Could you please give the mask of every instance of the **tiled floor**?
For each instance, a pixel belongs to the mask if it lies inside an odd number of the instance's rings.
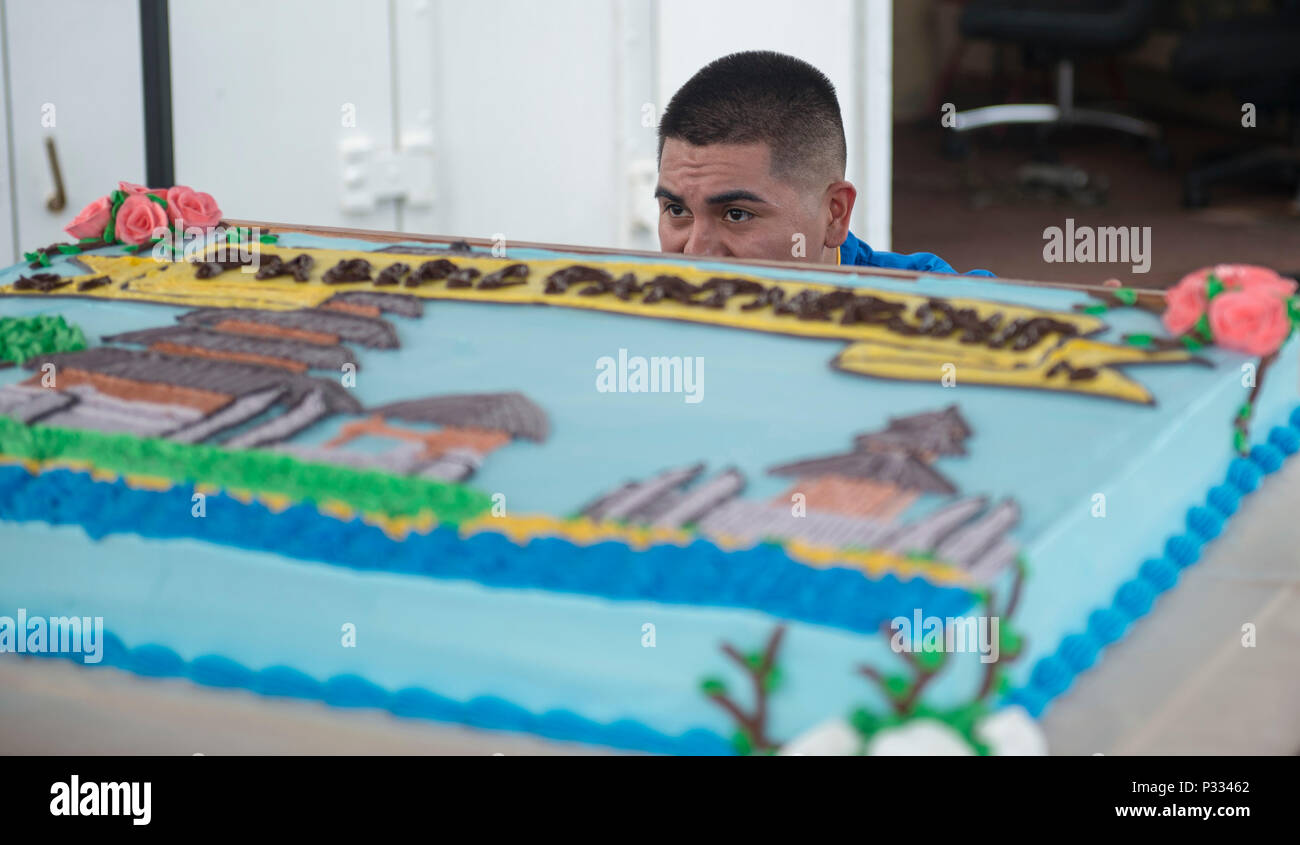
[[[1152,613],[1138,623],[1126,639],[1105,652],[1099,664],[1049,710],[1044,721],[1053,754],[1292,754],[1300,752],[1300,523],[1294,517],[1295,502],[1300,500],[1300,461],[1290,461],[1278,474],[1267,479],[1259,493],[1248,498],[1203,560],[1184,572],[1179,584],[1159,599]],[[1243,625],[1254,625],[1254,647],[1243,646]]]

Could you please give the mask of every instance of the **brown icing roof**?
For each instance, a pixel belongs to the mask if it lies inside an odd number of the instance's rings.
[[[881,431],[860,435],[854,440],[856,449],[878,452],[903,452],[926,453],[934,455],[965,455],[964,441],[973,433],[955,404],[942,410],[889,419],[888,427]]]
[[[489,429],[503,431],[514,437],[543,442],[549,434],[549,421],[544,411],[521,392],[450,395],[396,402],[367,409],[371,413],[402,420],[460,427]]]
[[[795,462],[770,468],[768,473],[779,476],[812,477],[833,475],[892,484],[903,489],[946,495],[956,494],[956,488],[950,481],[912,454],[901,452],[854,451],[847,453]]]

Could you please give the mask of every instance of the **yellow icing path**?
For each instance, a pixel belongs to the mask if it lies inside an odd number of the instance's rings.
[[[424,299],[554,306],[704,324],[810,338],[848,341],[834,362],[841,370],[880,378],[938,382],[950,375],[957,383],[1020,387],[1093,395],[1149,404],[1153,399],[1145,387],[1114,367],[1121,365],[1190,361],[1193,355],[1183,350],[1151,350],[1087,339],[1107,326],[1096,316],[972,298],[945,299],[955,309],[970,309],[981,322],[1000,314],[1004,325],[1017,319],[1049,318],[1073,326],[1079,336],[1064,339],[1052,333],[1024,351],[960,342],[956,333],[946,338],[903,336],[882,325],[806,319],[776,312],[771,306],[742,310],[755,297],[738,293],[719,308],[695,306],[668,299],[649,304],[608,294],[584,296],[580,292],[588,283],[573,283],[564,293],[545,294],[545,280],[551,273],[577,263],[598,266],[617,277],[630,272],[642,284],[663,273],[697,285],[719,275],[676,263],[610,261],[597,258],[530,260],[526,283],[496,289],[448,288],[444,281],[414,287],[374,285],[372,281],[325,285],[321,274],[342,260],[366,259],[377,272],[396,261],[415,267],[442,256],[325,249],[294,249],[255,243],[247,246],[263,261],[274,254],[286,261],[304,252],[315,258],[309,281],[299,283],[288,275],[261,281],[237,267],[210,279],[196,278],[197,263],[160,261],[152,257],[82,255],[77,258],[93,272],[67,278],[74,284],[46,294],[0,286],[0,295],[39,296],[75,295],[93,298],[170,304],[179,306],[287,310],[319,306],[339,292],[363,290],[405,294]],[[856,286],[853,292],[904,305],[903,316],[915,322],[916,309],[930,301],[928,296]],[[840,289],[827,283],[772,280],[739,272],[726,276],[783,288],[788,299],[806,290],[824,293]],[[517,262],[508,258],[446,254],[459,267],[474,267],[485,275]],[[114,283],[77,293],[76,282],[109,275]],[[1095,378],[1071,378],[1071,370],[1096,369]]]
[[[543,515],[485,516],[459,525],[462,538],[485,532],[502,534],[521,547],[535,537],[559,537],[584,546],[607,541],[619,541],[638,551],[661,545],[686,546],[700,538],[691,532],[593,521],[587,518],[565,519]],[[857,568],[876,578],[891,574],[904,578],[918,577],[935,584],[970,585],[970,577],[960,568],[927,561],[919,561],[881,551],[832,548],[789,539],[781,544],[790,558],[810,566]],[[87,473],[97,482],[112,483],[120,479],[129,487],[154,491],[170,490],[174,483],[166,478],[134,474],[121,475],[95,467],[91,461],[62,459],[41,461],[0,454],[0,464],[23,466],[31,475],[61,469]],[[428,510],[413,517],[398,517],[372,512],[359,513],[347,504],[333,501],[316,504],[320,514],[343,521],[357,519],[381,529],[391,538],[401,542],[409,533],[428,534],[438,523]],[[260,493],[246,489],[226,488],[224,493],[248,505],[257,500],[277,513],[296,503],[285,495]],[[706,538],[724,550],[740,550],[754,546],[753,541],[711,536]],[[213,484],[195,483],[194,491],[215,496],[224,489]]]

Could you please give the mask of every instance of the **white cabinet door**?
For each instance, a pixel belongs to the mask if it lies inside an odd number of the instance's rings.
[[[0,200],[0,240],[0,267],[6,266],[17,261],[21,252],[17,250],[15,241],[16,233],[14,211],[15,191],[10,164],[10,156],[9,115],[6,109],[0,108]],[[7,67],[7,46],[0,36],[0,68]],[[4,9],[2,0],[0,0],[0,20],[3,20]]]
[[[601,245],[647,245],[648,228],[634,226],[632,197],[638,162],[653,161],[654,128],[641,125],[642,104],[653,100],[650,45],[652,17],[649,0],[621,0],[595,3],[588,0],[487,0],[480,2],[397,0],[398,9],[409,9],[410,27],[403,26],[397,57],[402,122],[429,120],[436,150],[436,200],[430,212],[408,209],[404,225],[409,229],[453,231],[473,236]]]
[[[23,252],[69,238],[62,230],[87,203],[114,190],[119,180],[143,182],[145,167],[139,4],[133,0],[48,0],[44,2],[11,2],[4,5],[10,108],[8,116],[13,167],[14,261]],[[65,206],[58,210],[47,209],[47,199],[54,194],[54,182],[45,147],[45,138],[53,138],[65,188]]]
[[[396,204],[376,197],[388,175],[380,171],[380,156],[393,147],[394,121],[390,49],[392,34],[389,3],[361,0],[225,0],[221,3],[173,2],[169,8],[175,175],[177,182],[213,194],[228,218],[386,230],[397,229]]]

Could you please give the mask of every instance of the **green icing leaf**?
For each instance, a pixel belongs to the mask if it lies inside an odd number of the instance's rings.
[[[1137,300],[1137,294],[1135,290],[1124,288],[1119,288],[1114,291],[1114,295],[1119,301],[1128,306],[1136,305]]]
[[[763,680],[763,687],[766,692],[771,693],[778,691],[783,686],[784,680],[784,676],[779,666],[773,666],[766,676]]]
[[[1130,334],[1124,339],[1131,345],[1145,347],[1151,345],[1154,339],[1151,334]]]
[[[1251,416],[1253,412],[1253,407],[1251,402],[1245,402],[1239,409],[1237,415],[1239,419],[1248,420]]]
[[[952,727],[968,739],[973,736],[974,727],[978,721],[988,713],[988,708],[982,701],[974,701],[953,709],[944,711],[937,711],[934,715]]]
[[[752,739],[743,731],[737,731],[732,737],[731,743],[738,755],[745,756],[752,754],[754,749]]]
[[[1206,289],[1207,300],[1213,298],[1224,290],[1224,285],[1213,272],[1207,276]]]
[[[1234,450],[1241,454],[1247,454],[1246,437],[1245,432],[1239,429],[1234,431],[1233,440]]]
[[[1213,343],[1213,336],[1208,319],[1208,315],[1202,315],[1194,327],[1194,332],[1207,343]]]
[[[1083,313],[1094,315],[1100,315],[1105,313],[1110,309],[1105,305],[1097,304],[1087,306],[1082,309]]]
[[[114,212],[119,205],[124,201],[127,196],[126,192],[119,189],[116,189],[110,193],[110,202],[114,208]]]
[[[274,234],[262,234],[259,239],[261,243],[270,244],[274,244],[278,242],[278,236]]]
[[[167,201],[163,198],[151,193],[147,193],[146,196],[152,201],[160,205],[165,209],[168,205]]]
[[[1197,351],[1203,348],[1204,344],[1189,334],[1181,338],[1180,339],[1183,345],[1190,351]]]
[[[30,252],[28,253],[24,253],[24,262],[38,262],[41,253],[35,252]]]
[[[924,650],[914,653],[914,657],[920,667],[927,671],[936,671],[943,666],[947,658],[947,653],[941,648],[931,651]]]
[[[882,724],[881,718],[874,713],[864,708],[859,708],[850,713],[849,720],[850,724],[864,739],[868,739],[879,730]]]
[[[1020,651],[1023,645],[1023,638],[1008,624],[1001,624],[999,630],[999,659],[1009,659],[1015,657]]]
[[[43,267],[50,267],[51,263],[48,254],[43,252],[39,254],[38,263]]]
[[[68,244],[58,244],[57,248],[60,253],[65,255],[74,254],[80,254],[81,250],[77,246]]]
[[[892,697],[896,699],[903,698],[909,691],[911,684],[909,679],[903,675],[893,674],[888,676],[884,680],[884,687],[887,693]]]
[[[725,682],[717,678],[711,677],[703,680],[700,685],[701,690],[705,695],[712,696],[719,696],[727,694],[727,688]]]

